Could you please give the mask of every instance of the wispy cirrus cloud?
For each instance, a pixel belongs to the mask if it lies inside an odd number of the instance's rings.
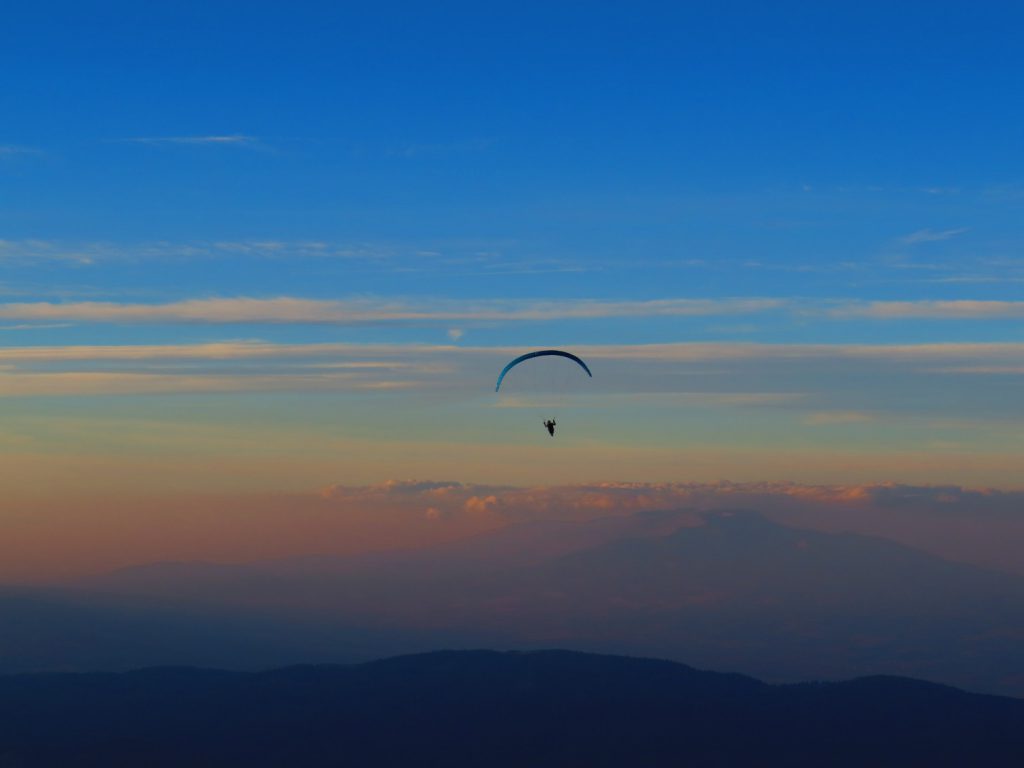
[[[21,323],[10,325],[0,325],[0,331],[20,331],[25,330],[29,331],[51,329],[57,329],[70,327],[74,324],[68,323],[47,323],[43,324],[29,323]]]
[[[910,245],[922,243],[946,241],[963,234],[970,230],[963,227],[943,230],[934,230],[926,228],[911,233],[900,238],[901,243]]]
[[[357,373],[333,372],[256,375],[251,374],[233,375],[166,373],[75,371],[74,372],[16,373],[12,374],[0,372],[0,397],[11,396],[116,395],[139,394],[233,393],[252,392],[381,391],[404,389],[414,385],[409,381],[405,381],[363,376]]]
[[[192,146],[226,146],[255,147],[262,146],[262,142],[257,137],[243,134],[216,134],[214,135],[133,137],[119,140],[123,143],[145,144],[155,146],[171,146],[175,145]]]
[[[568,300],[564,301],[515,301],[503,300],[481,301],[417,301],[358,299],[333,301],[283,297],[265,299],[240,297],[196,299],[163,304],[133,304],[109,302],[83,302],[55,303],[45,302],[0,304],[0,318],[24,320],[63,320],[95,322],[174,322],[233,323],[258,322],[285,323],[364,323],[398,321],[534,321],[631,317],[731,315],[765,312],[781,309],[787,302],[777,299],[674,299],[639,301]]]
[[[88,265],[93,264],[96,256],[96,248],[63,248],[50,241],[38,239],[10,240],[0,239],[0,262],[14,262],[27,263],[40,262],[44,263],[63,262],[69,262],[76,265]]]
[[[32,147],[18,145],[0,144],[0,160],[7,159],[12,159],[20,157],[35,156],[43,154],[42,150]]]
[[[850,302],[833,307],[828,313],[834,317],[857,317],[877,319],[903,319],[907,318],[926,319],[1010,319],[1024,317],[1024,301],[960,300],[921,300],[919,301],[892,301]]]
[[[409,360],[444,356],[493,358],[521,353],[522,348],[513,346],[473,347],[450,344],[322,343],[275,343],[253,340],[230,341],[188,344],[25,346],[0,348],[0,361],[35,362],[122,360],[238,360],[342,357],[358,359]],[[572,348],[583,357],[604,360],[666,362],[721,362],[751,360],[838,359],[912,361],[928,363],[947,361],[1002,361],[1007,364],[1017,363],[1024,354],[1024,343],[942,343],[894,345],[888,344],[771,344],[736,342],[678,342],[659,344],[637,344],[577,345]]]
[[[384,153],[388,156],[397,156],[409,158],[425,155],[435,155],[484,151],[491,148],[496,142],[494,138],[477,138],[443,143],[408,143],[387,148]]]
[[[668,361],[792,360],[797,359],[866,359],[916,361],[960,359],[1013,359],[1024,353],[1024,343],[936,343],[914,344],[771,344],[736,342],[684,342],[680,343],[623,345],[585,345],[574,347],[575,351],[582,356],[606,359]]]
[[[973,284],[978,285],[995,284],[1018,283],[1024,282],[1024,276],[1017,276],[1003,274],[999,275],[958,275],[939,278],[930,278],[926,282],[941,284]]]
[[[980,366],[968,366],[944,368],[936,369],[935,373],[943,373],[977,375],[1004,375],[1015,376],[1024,375],[1024,365],[982,365]]]
[[[395,355],[408,353],[411,346],[393,345],[382,350],[380,345],[334,344],[278,344],[242,340],[181,345],[78,345],[35,347],[12,347],[0,348],[0,360],[26,362],[176,360],[237,360],[279,358],[286,359],[304,356],[357,355],[389,350]]]
[[[793,425],[828,426],[874,421],[884,425],[908,419],[929,430],[948,413],[943,403],[953,398],[971,425],[955,428],[961,433],[971,429],[1013,429],[1020,416],[997,382],[1019,370],[1024,344],[825,345],[726,343],[580,345],[572,348],[594,368],[596,378],[570,399],[573,408],[651,408],[689,412],[709,409],[764,409]],[[504,362],[523,351],[520,347],[398,343],[277,343],[239,340],[197,344],[22,346],[0,347],[0,395],[30,396],[168,393],[410,391],[433,398],[478,399],[478,405],[504,408],[531,407],[557,396],[511,391],[499,403],[488,400],[496,373]],[[917,393],[931,392],[920,408],[916,398],[891,397],[912,380]],[[874,381],[869,391],[841,386],[846,379]],[[964,391],[964,373],[973,374],[969,394]]]
[[[852,411],[823,411],[811,413],[804,418],[804,423],[813,426],[838,425],[863,423],[873,421],[875,417],[871,414],[862,412]]]
[[[994,320],[1024,318],[1024,301],[967,300],[864,301],[745,297],[708,299],[676,298],[624,301],[595,299],[535,300],[360,297],[330,300],[285,296],[262,298],[240,296],[187,299],[164,303],[136,303],[105,301],[32,302],[0,303],[0,319],[30,322],[152,323],[165,322],[220,324],[257,323],[299,324],[447,323],[450,338],[457,340],[467,331],[461,324],[477,322],[529,322],[674,317],[734,317],[767,314],[844,319],[900,320],[909,318],[937,320]],[[92,254],[50,254],[44,244],[38,244],[33,252],[49,258],[75,258],[81,264],[92,264]],[[0,258],[19,259],[22,249],[0,240]]]
[[[590,407],[604,408],[620,406],[707,407],[748,407],[784,405],[800,401],[806,395],[795,392],[702,392],[682,391],[678,392],[602,393],[590,396],[577,392],[562,397],[541,395],[535,396],[516,395],[506,396],[493,404],[497,408],[528,409],[552,407],[565,407],[570,404],[575,409]]]
[[[389,246],[360,243],[335,243],[316,240],[294,240],[290,241],[263,239],[228,241],[149,241],[131,244],[100,241],[74,242],[29,238],[16,240],[0,240],[0,259],[13,260],[23,263],[63,261],[77,263],[164,261],[205,260],[237,257],[272,260],[289,259],[331,259],[383,264],[395,258],[398,251]]]

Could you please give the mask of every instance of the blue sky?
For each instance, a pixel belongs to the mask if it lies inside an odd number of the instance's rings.
[[[502,355],[537,346],[572,346],[609,361],[608,397],[650,395],[658,403],[646,416],[612,398],[600,418],[603,438],[671,448],[675,417],[694,427],[689,448],[725,434],[732,449],[766,446],[795,423],[814,434],[786,437],[804,450],[992,453],[1000,469],[967,475],[1006,485],[1024,446],[1006,429],[1024,420],[1017,401],[1024,339],[1023,55],[1018,41],[1024,8],[1010,2],[798,3],[377,3],[39,2],[7,9],[0,33],[0,293],[0,392],[18,400],[22,434],[52,450],[92,450],[43,424],[92,414],[99,420],[162,419],[186,402],[206,420],[252,421],[253,408],[267,414],[266,430],[310,428],[302,393],[392,386],[385,419],[363,405],[338,406],[350,424],[374,423],[397,439],[406,427],[470,443],[494,438],[451,431],[456,405],[424,415],[439,390],[485,396]],[[700,408],[720,393],[747,397]],[[315,378],[312,371],[346,371],[346,377]],[[413,361],[419,368],[365,365]]]

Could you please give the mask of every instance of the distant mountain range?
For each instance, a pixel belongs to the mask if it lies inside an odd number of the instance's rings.
[[[655,656],[756,675],[773,682],[837,678],[880,673],[912,676],[988,692],[1024,696],[1024,578],[952,562],[882,539],[852,534],[828,534],[779,525],[753,512],[678,510],[578,523],[552,522],[524,524],[437,548],[346,557],[303,558],[238,565],[191,563],[156,564],[104,574],[56,592],[0,592],[0,671],[122,669],[157,664],[192,664],[254,668],[309,661],[350,662],[444,647],[538,648],[556,646],[595,652]]]
[[[555,651],[520,653],[461,651],[401,657],[353,666],[306,666],[252,674],[171,667],[126,673],[0,676],[0,766],[78,766],[218,766],[403,766],[532,766],[862,766],[1019,766],[1024,764],[1024,701],[975,694],[903,678],[873,677],[844,682],[771,686],[745,676],[707,672],[671,662]]]

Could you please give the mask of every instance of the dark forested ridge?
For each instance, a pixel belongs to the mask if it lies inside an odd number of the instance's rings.
[[[969,693],[905,678],[873,677],[846,682],[772,686],[744,676],[700,671],[672,662],[556,651],[527,652],[454,651],[402,657],[352,666],[305,666],[252,674],[169,667],[125,673],[0,676],[0,766],[494,766],[955,765],[1018,766],[1024,764],[1024,701]]]

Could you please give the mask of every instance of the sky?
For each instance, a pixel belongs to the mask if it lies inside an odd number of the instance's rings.
[[[1024,141],[1024,56],[1017,40],[1024,9],[1011,2],[655,3],[238,3],[207,2],[38,2],[5,9],[0,41],[0,443],[9,530],[67,530],[116,543],[127,509],[174,507],[175,498],[260,498],[416,478],[514,486],[607,482],[953,483],[974,488],[1020,489],[1024,417],[1019,395],[1024,369]],[[493,382],[504,363],[525,350],[566,348],[587,359],[595,375],[558,396],[559,433],[548,439],[535,401],[495,396]]]

